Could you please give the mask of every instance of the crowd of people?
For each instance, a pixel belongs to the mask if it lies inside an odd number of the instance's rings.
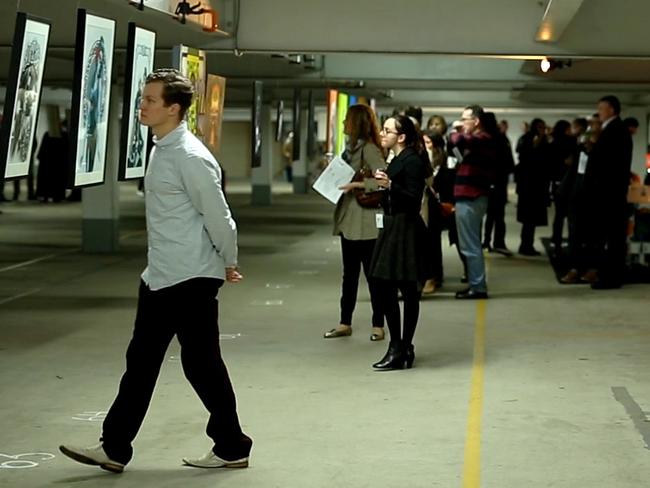
[[[488,291],[483,250],[511,257],[514,253],[507,248],[505,216],[510,178],[514,175],[517,198],[516,220],[521,224],[519,255],[540,256],[535,246],[536,228],[548,225],[548,207],[555,206],[550,245],[554,253],[563,253],[563,228],[568,220],[568,258],[572,268],[560,280],[563,284],[589,283],[593,289],[620,288],[624,281],[628,214],[627,193],[631,175],[632,135],[638,124],[634,119],[621,120],[619,99],[611,95],[598,100],[598,111],[591,119],[559,120],[550,131],[543,119],[533,119],[513,149],[507,136],[508,124],[478,105],[469,105],[450,128],[443,117],[433,114],[423,126],[423,111],[417,107],[398,109],[379,124],[373,111],[362,105],[351,106],[343,126],[348,141],[342,157],[361,177],[341,187],[344,192],[335,209],[333,234],[341,238],[343,272],[340,324],[324,334],[325,339],[350,336],[361,267],[367,280],[373,309],[371,341],[384,339],[384,317],[391,337],[388,352],[373,367],[377,370],[411,368],[415,358],[413,343],[422,294],[432,294],[443,285],[442,234],[447,229],[450,245],[455,245],[464,271],[461,281],[469,285],[455,294],[456,299],[488,299]],[[400,319],[398,293],[403,298],[403,315]],[[378,194],[380,199],[368,199],[369,194]]]
[[[334,234],[340,236],[343,261],[343,282],[340,325],[324,334],[327,339],[350,335],[361,267],[367,277],[373,310],[372,340],[384,340],[384,318],[391,336],[388,351],[372,367],[381,371],[411,368],[415,361],[414,341],[422,291],[442,285],[441,232],[445,228],[459,251],[468,287],[456,293],[456,299],[488,299],[488,294],[483,246],[511,255],[505,244],[504,218],[508,178],[514,167],[510,144],[494,114],[477,105],[468,106],[449,132],[444,118],[432,116],[423,131],[421,109],[398,111],[379,124],[372,109],[358,104],[349,108],[343,127],[347,138],[343,157],[361,176],[340,187],[344,192],[334,213]],[[120,474],[133,457],[133,443],[145,417],[167,349],[175,335],[180,343],[183,372],[210,414],[206,432],[214,443],[204,456],[183,458],[185,465],[202,468],[247,468],[253,441],[242,429],[237,412],[235,394],[219,347],[218,292],[225,282],[237,283],[244,279],[238,268],[237,228],[222,188],[222,169],[207,148],[189,130],[184,117],[193,100],[193,83],[174,69],[160,69],[147,76],[140,108],[140,122],[152,129],[155,142],[146,176],[147,266],[141,276],[133,335],[126,353],[126,367],[116,397],[105,418],[99,443],[91,446],[60,445],[61,452],[73,460]],[[626,194],[629,181],[632,143],[629,130],[619,116],[620,105],[615,97],[605,97],[598,103],[599,128],[580,139],[571,134],[566,124],[557,123],[549,142],[543,120],[535,119],[517,145],[519,164],[514,168],[519,199],[517,215],[522,225],[520,254],[534,255],[534,229],[546,222],[546,208],[553,193],[559,216],[568,216],[571,252],[585,256],[589,245],[598,280],[591,286],[598,288],[621,286],[625,251]],[[400,310],[398,292],[403,298],[403,315]]]

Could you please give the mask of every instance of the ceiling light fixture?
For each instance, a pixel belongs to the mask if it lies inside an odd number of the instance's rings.
[[[540,61],[540,68],[543,73],[546,73],[553,70],[567,68],[572,66],[572,60],[568,59],[569,60],[562,60],[545,57]]]

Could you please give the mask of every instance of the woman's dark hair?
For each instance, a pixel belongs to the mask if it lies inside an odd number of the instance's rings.
[[[492,112],[483,112],[479,113],[478,117],[482,130],[490,135],[490,136],[495,137],[501,134],[500,132],[495,114]]]
[[[404,146],[413,148],[418,154],[422,153],[424,148],[421,134],[420,133],[411,119],[405,115],[396,115],[392,117],[395,121],[395,127],[399,134],[403,134],[405,137]]]
[[[552,132],[552,136],[554,140],[562,138],[566,136],[568,130],[570,130],[571,126],[570,122],[566,120],[562,119],[557,121],[554,126]]]
[[[583,130],[583,132],[587,130],[589,125],[588,121],[585,117],[581,117],[573,120],[573,124],[579,127]]]
[[[173,104],[178,104],[180,108],[179,114],[182,121],[187,111],[191,105],[194,93],[194,89],[192,84],[189,79],[182,75],[179,70],[171,69],[157,69],[148,75],[145,81],[146,84],[157,82],[163,83],[162,98],[165,106],[169,106]]]
[[[427,129],[429,129],[433,123],[433,122],[437,120],[440,121],[442,126],[443,126],[442,135],[446,134],[446,133],[448,129],[448,125],[446,121],[443,116],[437,115],[432,115],[428,120],[427,125]]]
[[[350,122],[350,139],[355,144],[360,138],[381,148],[381,142],[377,121],[375,114],[371,108],[363,104],[358,104],[349,106],[346,117]]]
[[[427,137],[431,140],[433,147],[444,150],[446,145],[445,140],[437,131],[429,130],[423,131],[423,136]]]
[[[539,132],[539,128],[540,126],[544,126],[546,125],[544,121],[540,118],[536,118],[531,121],[529,131],[530,134],[537,135]]]

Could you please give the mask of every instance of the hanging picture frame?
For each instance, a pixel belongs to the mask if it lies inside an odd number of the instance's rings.
[[[146,78],[153,71],[155,51],[156,33],[152,31],[139,27],[134,23],[129,23],[124,95],[123,100],[122,126],[118,180],[122,181],[140,178],[144,177],[148,156],[147,144],[150,130],[139,122],[139,107]]]
[[[202,124],[200,122],[200,116],[205,113],[205,102],[207,75],[207,64],[205,51],[186,46],[181,44],[173,47],[173,61],[172,66],[180,71],[183,75],[189,79],[193,86],[195,94],[192,103],[187,112],[186,117],[189,130],[199,138],[203,138]]]
[[[0,184],[5,181],[26,176],[30,173],[30,163],[33,158],[35,133],[39,114],[41,91],[51,26],[50,21],[19,12],[16,18],[16,24],[3,115],[3,123],[0,132],[0,147],[3,151],[0,155]]]
[[[81,187],[103,184],[106,172],[106,158],[112,69],[114,50],[115,20],[89,14],[85,9],[78,9],[74,80],[70,129],[71,143],[71,157],[69,165],[68,182],[69,187]]]
[[[252,114],[251,135],[251,168],[257,168],[262,166],[262,127],[261,129],[262,119],[263,82],[256,79],[253,84]]]
[[[220,149],[223,118],[223,112],[226,84],[226,79],[218,75],[208,74],[207,79],[207,86],[205,102],[205,112],[203,116],[203,125],[204,143],[216,157]]]

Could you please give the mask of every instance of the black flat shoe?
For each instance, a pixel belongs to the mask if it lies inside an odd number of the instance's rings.
[[[488,299],[488,292],[481,292],[469,289],[456,292],[455,297],[457,299]]]
[[[526,256],[534,257],[535,256],[540,256],[541,254],[540,252],[533,248],[529,249],[522,249],[520,248],[518,253],[521,255]]]

